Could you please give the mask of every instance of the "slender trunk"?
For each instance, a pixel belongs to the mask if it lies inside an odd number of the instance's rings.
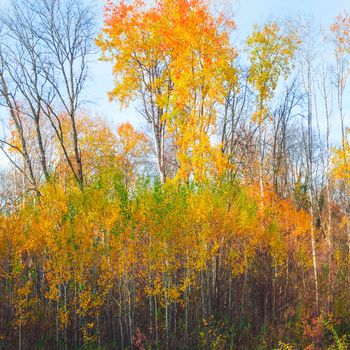
[[[309,60],[307,63],[307,90],[308,112],[308,116],[307,120],[308,124],[308,155],[307,153],[308,180],[309,184],[308,189],[310,206],[311,226],[311,234],[310,238],[311,242],[311,252],[312,258],[314,279],[315,291],[315,303],[317,315],[319,311],[319,296],[318,283],[317,260],[316,251],[315,234],[315,230],[314,223],[315,225],[314,200],[314,195],[313,172],[313,134],[312,119],[313,115],[312,106],[312,88],[311,67],[311,63]]]
[[[274,322],[276,319],[276,288],[277,270],[277,266],[275,267],[273,267],[272,285],[273,294],[272,307],[272,321]]]
[[[73,323],[74,329],[74,347],[77,348],[77,336],[78,338],[77,329],[77,283],[75,278],[74,285],[74,325]]]
[[[59,292],[58,299],[56,305],[56,337],[56,348],[59,349],[59,309],[60,293],[60,285],[57,287],[59,288]]]
[[[163,125],[154,125],[153,130],[154,130],[155,140],[155,144],[157,156],[157,160],[158,170],[160,178],[161,183],[164,183],[166,178],[165,164],[164,143],[164,130],[165,126]]]
[[[71,120],[73,139],[73,144],[75,160],[76,165],[77,169],[77,177],[78,183],[80,188],[83,189],[84,182],[83,175],[83,168],[81,156],[78,143],[78,134],[76,126],[75,116],[75,112],[71,110]]]
[[[21,145],[21,154],[27,166],[29,173],[29,177],[31,182],[35,189],[37,189],[37,185],[33,169],[32,163],[27,146],[27,142],[24,135],[24,130],[23,130],[21,118],[19,114],[19,108],[17,108],[16,102],[12,102],[8,90],[6,81],[2,72],[0,72],[0,79],[2,94],[6,102],[8,109],[9,107],[10,116],[14,124],[19,136]]]
[[[153,313],[152,300],[152,296],[150,296],[152,295],[148,296],[149,304],[149,333],[152,340],[153,338]]]
[[[40,120],[39,118],[35,118],[35,122],[37,138],[40,155],[40,161],[43,173],[46,181],[50,180],[49,179],[49,174],[47,166],[46,155],[46,153],[43,144],[42,135],[40,125]]]
[[[158,313],[157,298],[158,297],[154,296],[154,306],[155,310],[154,314],[155,320],[155,329],[156,345],[156,349],[159,349],[159,342],[158,325]]]
[[[166,342],[165,346],[166,350],[169,348],[169,307],[168,288],[169,288],[168,281],[168,273],[167,271],[164,275],[165,294],[164,296],[165,300],[165,326],[166,336],[165,338]],[[166,265],[168,268],[168,263],[166,260]]]
[[[124,337],[123,328],[123,324],[122,301],[122,294],[121,281],[119,281],[119,312],[118,316],[120,335],[121,345],[121,349],[124,349]]]
[[[68,348],[68,344],[67,329],[67,322],[65,322],[64,331],[64,346],[65,350],[69,349]],[[64,311],[66,314],[67,310],[67,287],[65,282],[63,286],[64,288]]]
[[[328,257],[328,283],[329,287],[328,294],[328,304],[327,311],[330,312],[331,301],[332,295],[332,277],[331,279],[332,271],[332,223],[331,206],[330,183],[331,179],[330,178],[330,146],[329,142],[330,136],[330,124],[328,106],[327,101],[325,101],[326,105],[327,126],[326,147],[326,170],[327,182],[326,186],[327,200],[327,214],[328,218],[327,233]]]
[[[204,272],[202,271],[200,271],[201,290],[201,297],[202,315],[202,319],[205,319],[206,317],[206,312],[205,299],[205,295],[204,278],[203,276]]]
[[[129,337],[131,348],[132,349],[134,348],[133,343],[133,337],[134,331],[133,333],[132,316],[132,299],[131,301],[132,296],[130,282],[128,284],[128,314],[129,332]]]
[[[259,183],[260,189],[261,201],[262,209],[264,205],[264,188],[263,169],[264,153],[262,136],[263,138],[263,131],[262,129],[264,120],[260,120],[262,121],[259,121],[258,130],[259,133],[258,138],[258,142],[259,162]],[[260,104],[260,110],[262,113],[263,109],[263,102],[261,99]]]
[[[21,308],[20,306],[19,317],[19,322],[18,339],[18,350],[22,350],[22,315]]]
[[[242,324],[242,323],[245,311],[245,301],[246,291],[248,279],[248,267],[246,267],[244,274],[243,284],[241,294],[241,299],[239,313],[240,327]]]
[[[318,280],[317,266],[316,249],[314,227],[314,211],[311,204],[310,215],[311,213],[311,241],[312,255],[313,269],[315,288],[315,301],[317,313],[319,312],[319,299]]]

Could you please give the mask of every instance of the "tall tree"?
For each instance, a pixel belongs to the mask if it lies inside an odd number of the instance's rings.
[[[9,98],[16,100],[17,106],[24,105],[26,110],[17,108],[20,113],[25,114],[32,119],[35,124],[37,141],[40,152],[41,165],[46,181],[50,177],[41,127],[43,116],[48,119],[59,141],[68,164],[80,187],[83,188],[83,166],[80,152],[76,122],[77,113],[83,102],[83,90],[86,84],[89,62],[95,49],[94,45],[95,27],[95,15],[91,7],[81,1],[65,0],[45,0],[40,2],[19,0],[11,2],[9,12],[0,19],[4,32],[1,48],[2,74],[2,85],[7,87],[3,91],[8,108],[14,109],[14,104]],[[64,137],[61,122],[61,114],[68,115],[70,120],[70,132],[73,137],[69,139],[73,146],[74,152],[72,158],[67,151],[67,141]]]
[[[263,136],[264,122],[271,118],[268,108],[268,103],[274,95],[279,79],[282,75],[287,76],[290,71],[290,62],[294,55],[296,47],[297,39],[295,35],[291,32],[283,32],[283,30],[276,22],[266,23],[260,31],[258,27],[255,27],[254,32],[248,37],[247,42],[249,55],[250,67],[249,76],[248,80],[257,91],[257,109],[252,119],[257,123],[259,132],[258,141],[259,165],[259,177],[261,197],[264,198],[264,168],[263,170],[264,155]]]
[[[307,100],[306,118],[307,122],[307,132],[305,146],[307,165],[306,174],[306,181],[310,206],[309,207],[311,218],[311,235],[310,239],[311,243],[311,252],[313,263],[313,267],[315,290],[315,303],[317,314],[319,311],[319,293],[318,272],[318,268],[316,248],[316,202],[316,193],[315,185],[316,181],[314,172],[315,168],[315,156],[314,152],[315,148],[314,137],[314,118],[315,120],[314,101],[315,94],[314,87],[314,79],[313,75],[315,62],[317,55],[317,50],[316,45],[317,41],[317,37],[315,29],[310,21],[305,21],[305,23],[300,23],[299,30],[301,40],[301,44],[299,52],[300,69]]]
[[[175,143],[179,149],[178,155],[181,168],[189,175],[187,167],[191,158],[195,161],[202,159],[209,145],[210,135],[209,131],[215,124],[215,114],[214,107],[223,97],[223,83],[228,79],[235,80],[235,74],[231,65],[234,57],[234,50],[230,47],[228,34],[225,29],[228,23],[223,16],[214,19],[205,0],[179,0],[175,1],[163,0],[158,2],[152,7],[148,7],[141,1],[137,1],[132,5],[127,5],[122,1],[116,4],[110,3],[106,9],[105,27],[97,42],[108,60],[112,61],[115,80],[115,88],[110,94],[110,98],[117,98],[123,105],[135,100],[141,103],[141,114],[152,127],[160,179],[164,183],[166,176],[165,142],[168,134],[174,134]]]

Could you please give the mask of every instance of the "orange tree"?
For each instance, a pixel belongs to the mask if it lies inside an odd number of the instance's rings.
[[[215,132],[218,105],[223,102],[225,91],[224,86],[227,81],[234,82],[236,77],[235,71],[232,65],[236,54],[230,44],[229,31],[234,25],[222,15],[215,17],[211,15],[206,0],[160,0],[150,7],[141,1],[135,1],[131,6],[122,1],[115,3],[109,2],[106,8],[106,16],[105,25],[97,43],[101,48],[105,58],[113,63],[113,72],[115,79],[115,87],[110,93],[110,98],[117,98],[123,105],[135,100],[141,103],[142,108],[141,113],[152,128],[160,178],[163,183],[166,177],[165,143],[167,136],[172,135],[177,149],[177,156],[180,169],[178,177],[188,179],[191,174],[198,180],[202,180],[210,163],[221,172],[224,161],[218,159],[220,147],[212,147],[211,139]]]

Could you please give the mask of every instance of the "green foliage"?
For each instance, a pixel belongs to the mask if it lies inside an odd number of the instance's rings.
[[[350,344],[349,339],[349,335],[347,334],[340,336],[339,335],[336,329],[336,324],[332,316],[333,315],[329,315],[323,322],[325,328],[330,332],[332,339],[332,344],[328,346],[327,350],[346,350],[349,348]]]

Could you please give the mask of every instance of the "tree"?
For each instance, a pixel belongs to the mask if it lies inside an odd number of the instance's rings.
[[[137,1],[130,5],[126,5],[122,0],[116,4],[109,2],[106,8],[106,17],[104,29],[97,42],[104,54],[104,58],[113,63],[113,73],[115,77],[115,88],[109,94],[110,99],[117,98],[123,105],[127,105],[135,98],[141,105],[140,113],[151,126],[153,134],[159,174],[161,181],[164,182],[166,177],[165,149],[166,129],[166,121],[163,116],[169,109],[169,96],[172,90],[172,83],[170,77],[170,59],[159,34],[159,19],[161,14],[159,5],[148,9],[142,1]]]
[[[146,168],[147,162],[147,158],[150,154],[150,141],[144,133],[136,130],[128,121],[127,123],[120,124],[117,129],[117,141],[116,158],[118,165],[119,163],[123,172],[123,177],[127,188],[129,188],[131,184],[136,182],[138,174],[142,173],[142,168]]]
[[[113,72],[115,76],[115,87],[109,96],[118,99],[124,105],[133,100],[140,102],[142,107],[140,112],[151,126],[154,138],[160,179],[163,183],[166,177],[165,143],[167,136],[173,132],[181,169],[187,176],[201,164],[190,165],[192,157],[194,163],[202,160],[210,147],[210,139],[216,119],[215,105],[223,101],[224,82],[235,79],[235,73],[232,64],[235,54],[229,43],[229,37],[226,28],[229,23],[222,16],[215,18],[210,14],[207,3],[201,0],[175,1],[162,0],[157,2],[154,7],[148,7],[141,1],[137,1],[132,5],[127,5],[122,1],[116,4],[109,3],[106,9],[105,27],[97,42],[104,54],[104,58],[113,62]]]
[[[70,169],[80,187],[83,188],[83,167],[78,142],[78,133],[76,125],[76,115],[82,103],[82,93],[86,83],[88,63],[94,50],[95,22],[95,15],[91,8],[80,1],[66,0],[46,0],[41,1],[12,1],[9,13],[1,17],[1,24],[4,29],[3,39],[1,47],[2,79],[2,93],[7,107],[12,111],[12,115],[19,113],[28,115],[35,123],[38,146],[40,151],[41,167],[46,179],[50,178],[41,126],[44,115],[48,119],[59,141]],[[66,149],[68,146],[62,132],[60,116],[63,113],[69,116],[70,122],[71,141],[74,150],[73,157],[69,156]],[[21,104],[26,106],[25,110],[20,109]],[[26,148],[22,146],[24,153]],[[17,128],[20,135],[21,130]]]
[[[335,62],[335,67],[334,71],[335,79],[335,84],[337,88],[337,103],[341,120],[342,142],[344,142],[346,135],[345,135],[343,98],[349,72],[349,59],[348,55],[350,54],[350,37],[349,33],[350,25],[350,16],[346,13],[342,14],[344,15],[339,15],[336,20],[331,26],[331,38],[334,46]]]
[[[43,115],[43,108],[41,100],[47,81],[46,77],[41,77],[41,64],[40,43],[37,37],[33,31],[33,23],[36,19],[31,9],[27,7],[21,7],[19,3],[13,3],[11,10],[11,14],[3,15],[0,19],[0,25],[3,30],[0,59],[2,67],[2,94],[4,101],[6,107],[10,109],[10,114],[17,113],[32,119],[35,127],[36,138],[40,155],[41,172],[42,171],[46,181],[49,179],[49,171],[46,156],[45,141],[43,138],[41,127]],[[17,127],[19,134],[24,131]]]
[[[315,31],[311,21],[305,21],[305,23],[301,23],[299,30],[301,42],[299,53],[299,61],[301,74],[307,101],[306,114],[307,126],[305,138],[306,168],[305,181],[307,187],[307,191],[309,199],[309,207],[311,218],[311,252],[313,260],[313,268],[315,288],[315,303],[317,314],[319,311],[319,306],[318,269],[316,247],[316,232],[315,228],[316,216],[315,164],[315,148],[314,121],[315,117],[314,104],[314,86],[313,75],[315,62],[317,55],[317,49],[316,45],[317,41],[317,32]]]
[[[286,77],[290,71],[290,62],[294,55],[296,49],[297,39],[292,32],[288,32],[284,33],[280,27],[275,21],[267,24],[260,30],[256,26],[254,32],[248,37],[247,42],[249,55],[250,67],[248,80],[257,91],[257,109],[252,119],[257,123],[259,132],[258,148],[259,156],[259,176],[261,196],[264,197],[264,183],[263,164],[264,160],[263,137],[263,126],[265,121],[270,117],[267,104],[273,96],[276,89],[279,78],[283,75]]]

